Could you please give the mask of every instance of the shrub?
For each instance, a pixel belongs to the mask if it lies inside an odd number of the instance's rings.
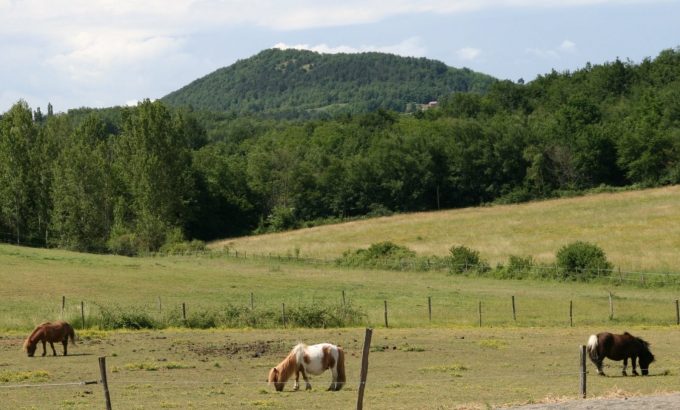
[[[580,241],[576,241],[562,247],[556,254],[556,263],[558,268],[558,272],[565,278],[569,278],[583,280],[596,277],[599,271],[604,270],[611,270],[613,266],[607,259],[604,251],[596,245],[586,242]]]
[[[454,246],[450,248],[449,265],[449,269],[450,273],[464,273],[470,271],[487,272],[489,269],[488,263],[481,259],[478,251],[469,248],[461,245],[462,246]]]
[[[388,269],[403,269],[404,262],[408,262],[411,266],[416,258],[416,253],[409,248],[395,244],[389,241],[374,243],[367,249],[361,249],[354,251],[346,251],[335,263],[345,266],[381,267]]]
[[[140,245],[139,241],[136,235],[132,233],[125,233],[120,235],[112,236],[107,242],[107,247],[113,254],[127,256],[136,256],[138,252]]]
[[[510,255],[508,259],[508,264],[505,270],[508,278],[516,278],[528,276],[534,266],[534,262],[532,256],[525,257],[514,255]]]
[[[150,329],[159,328],[158,322],[147,312],[145,312],[143,308],[129,308],[125,310],[117,306],[109,307],[98,305],[101,318],[100,326],[104,329]]]

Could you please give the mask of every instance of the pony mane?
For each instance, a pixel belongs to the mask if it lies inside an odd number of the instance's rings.
[[[302,357],[304,353],[305,344],[299,343],[293,348],[285,359],[276,366],[276,369],[278,369],[279,375],[279,382],[285,382],[292,376],[296,369],[298,365],[302,360]]]
[[[23,351],[26,351],[31,343],[34,336],[45,326],[51,324],[49,321],[48,322],[44,322],[38,325],[27,338],[24,342],[22,348]]]

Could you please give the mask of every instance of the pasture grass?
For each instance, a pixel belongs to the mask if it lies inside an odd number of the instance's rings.
[[[10,388],[15,382],[0,381],[4,407],[17,409],[40,408],[102,409],[104,401],[101,385],[55,385],[60,383],[99,380],[98,356],[107,356],[109,386],[113,407],[129,409],[193,408],[243,408],[304,409],[353,408],[356,404],[364,329],[186,330],[180,329],[107,332],[102,338],[83,340],[71,350],[70,356],[28,358],[20,351],[21,337],[11,336],[0,339],[0,361],[17,373],[49,373],[49,380],[34,380],[36,384],[44,383],[46,387]],[[577,399],[579,380],[579,346],[585,343],[589,334],[603,330],[599,327],[557,328],[451,328],[374,329],[372,344],[390,347],[370,352],[364,407],[374,409],[427,409],[482,408],[533,403],[546,403]],[[607,329],[618,332],[627,330],[650,341],[657,360],[650,368],[650,377],[621,377],[620,362],[605,361],[606,378],[597,376],[595,366],[588,362],[588,397],[617,397],[677,391],[677,377],[680,373],[680,359],[676,347],[680,341],[680,334],[675,327],[624,327],[611,325]],[[347,384],[341,392],[327,392],[331,374],[312,377],[313,391],[291,391],[292,381],[281,394],[265,383],[267,371],[281,360],[298,341],[310,343],[329,341],[342,345],[346,352]],[[398,348],[405,343],[422,347],[419,351]]]
[[[500,205],[422,213],[405,214],[317,227],[281,233],[226,239],[208,244],[211,249],[227,249],[241,254],[288,255],[330,260],[338,258],[347,250],[365,249],[375,243],[390,241],[416,251],[420,255],[446,256],[453,245],[463,245],[478,251],[493,266],[499,263],[506,263],[511,255],[524,257],[531,256],[539,263],[552,263],[558,250],[566,244],[579,240],[597,244],[605,251],[608,258],[617,267],[625,271],[680,272],[680,200],[680,185],[661,188],[608,193],[511,205]]]
[[[442,272],[407,272],[352,269],[294,263],[274,263],[276,270],[272,271],[272,261],[203,256],[185,256],[137,258],[79,254],[65,251],[25,248],[0,244],[0,299],[0,329],[27,331],[45,320],[68,319],[78,331],[82,328],[81,301],[85,307],[85,329],[106,329],[106,315],[102,316],[101,307],[115,308],[138,316],[144,314],[165,326],[177,325],[178,321],[162,322],[169,315],[177,319],[185,302],[188,320],[208,313],[223,314],[234,307],[250,312],[252,292],[254,312],[265,311],[274,316],[271,322],[252,323],[249,327],[283,327],[279,316],[284,304],[290,318],[295,314],[302,317],[309,304],[341,304],[343,290],[347,302],[364,315],[353,326],[385,327],[384,304],[388,303],[388,327],[437,327],[478,325],[480,305],[482,326],[540,327],[570,325],[569,306],[573,302],[573,323],[578,326],[619,324],[644,325],[666,325],[676,322],[675,301],[678,297],[676,287],[646,289],[623,283],[588,283],[535,280],[498,280],[489,278],[452,275]],[[515,298],[517,320],[512,319],[511,296]],[[609,295],[611,291],[614,315],[610,318]],[[428,313],[428,296],[432,301],[432,321]],[[65,312],[61,312],[62,295],[66,297]]]

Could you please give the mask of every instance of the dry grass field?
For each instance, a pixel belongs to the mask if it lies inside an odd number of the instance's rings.
[[[333,259],[349,249],[367,248],[370,244],[388,240],[408,247],[423,255],[446,255],[452,245],[464,245],[479,251],[492,265],[507,261],[508,255],[531,256],[537,261],[551,263],[558,249],[569,242],[582,240],[594,243],[602,247],[615,266],[627,271],[680,271],[680,185],[662,188],[601,194],[512,205],[482,207],[392,216],[274,234],[229,239],[212,243],[210,247],[217,250],[227,247],[236,251],[257,254],[293,255],[298,252],[301,257]]]
[[[272,330],[170,330],[160,331],[112,332],[85,331],[69,356],[28,358],[19,351],[23,335],[13,334],[0,337],[0,395],[3,409],[80,409],[103,408],[104,400],[101,385],[57,385],[62,383],[98,380],[98,356],[106,356],[112,405],[120,409],[239,409],[248,408],[297,409],[348,409],[356,406],[364,329],[311,330],[307,329]],[[578,347],[596,328],[484,328],[455,327],[444,329],[374,329],[364,406],[371,409],[477,409],[529,403],[545,403],[573,399],[578,397]],[[608,377],[596,377],[593,364],[588,363],[588,397],[626,396],[676,391],[680,360],[675,348],[680,342],[680,335],[675,328],[653,327],[628,329],[649,340],[658,359],[652,366],[650,377],[621,377],[619,363],[607,362]],[[327,392],[330,374],[312,377],[313,391],[292,392],[289,385],[279,394],[265,383],[268,369],[278,363],[300,339],[311,343],[331,340],[343,346],[347,353],[347,387],[339,392]],[[44,387],[10,387],[18,384],[40,384]]]

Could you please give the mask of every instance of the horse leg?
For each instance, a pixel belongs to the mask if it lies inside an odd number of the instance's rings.
[[[636,364],[637,356],[632,356],[631,361],[632,361],[633,375],[637,376],[639,375],[636,369]]]
[[[57,354],[52,341],[49,342],[51,348],[53,352],[53,356],[57,356]]]
[[[43,353],[42,354],[43,357],[46,356],[46,341],[44,340],[42,340]]]
[[[627,357],[623,359],[623,365],[622,374],[623,376],[627,376],[627,363],[628,359]],[[635,368],[635,365],[633,365],[633,368]]]
[[[295,376],[295,380],[293,388],[294,392],[295,391],[299,390],[299,379],[300,369],[297,369],[296,372]]]
[[[605,374],[602,369],[603,364],[603,360],[597,360],[595,363],[597,367],[598,373],[598,375],[603,376],[605,376]]]
[[[337,391],[339,390],[338,381],[337,383],[338,377],[337,366],[332,368],[331,367],[332,377],[332,382],[328,389],[330,391]]]
[[[312,387],[307,376],[305,371],[303,370],[305,369],[301,369],[302,374],[305,382],[306,384],[306,390],[311,390],[312,388]]]
[[[63,353],[65,357],[67,354],[67,349],[68,339],[64,339],[62,342],[63,346]]]

